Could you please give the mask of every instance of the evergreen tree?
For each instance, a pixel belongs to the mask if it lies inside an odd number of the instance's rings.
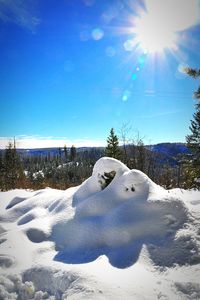
[[[199,102],[195,105],[196,107],[196,111],[193,116],[193,120],[191,120],[191,124],[189,128],[190,128],[191,134],[187,135],[186,138],[187,143],[189,148],[191,149],[193,156],[191,167],[190,166],[191,176],[192,176],[194,181],[196,180],[194,179],[200,176],[200,102]],[[196,69],[186,68],[186,73],[194,78],[200,77],[200,69]],[[196,91],[194,95],[197,100],[200,100],[200,86],[197,91]]]
[[[75,160],[76,156],[76,149],[74,145],[72,145],[70,149],[70,160],[73,161]]]
[[[194,78],[196,78],[200,77],[200,69],[185,68],[185,72],[190,76]],[[194,94],[195,98],[200,100],[200,86]]]
[[[200,104],[197,104],[196,107],[196,111],[193,116],[193,120],[191,120],[191,123],[190,128],[191,134],[186,137],[187,144],[193,155],[192,165],[192,169],[194,170],[191,170],[194,175],[194,177],[199,176],[200,176]]]
[[[4,188],[4,167],[3,154],[1,150],[0,151],[0,190],[3,190]]]
[[[15,146],[15,141],[14,143],[14,147],[11,142],[5,150],[5,152],[3,160],[4,164],[4,187],[6,190],[18,187],[21,187],[25,178],[23,170],[22,163],[21,162]]]
[[[64,154],[65,162],[67,162],[68,155],[67,150],[67,148],[65,144],[64,146]]]
[[[141,139],[138,141],[137,150],[137,169],[138,169],[144,172],[147,170],[145,170],[146,156],[146,150],[143,142]]]
[[[112,157],[118,159],[122,158],[121,157],[121,152],[119,146],[119,140],[117,136],[114,131],[114,128],[111,128],[109,137],[107,139],[107,146],[105,152],[106,156]]]
[[[193,116],[193,120],[191,120],[191,126],[189,127],[191,132],[191,134],[186,137],[186,139],[188,146],[192,151],[195,157],[196,163],[197,161],[200,165],[200,104],[197,104],[196,107],[196,111]]]
[[[62,151],[60,147],[58,149],[59,157],[60,163],[62,160]]]

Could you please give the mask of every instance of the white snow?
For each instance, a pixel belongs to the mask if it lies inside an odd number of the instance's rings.
[[[42,170],[38,170],[40,171],[33,173],[33,178],[36,179],[40,178],[44,178],[44,174]]]
[[[61,164],[57,166],[57,169],[61,169],[66,167],[69,166],[75,166],[73,165],[78,166],[79,166],[79,162],[69,161],[69,162]]]
[[[193,180],[197,183],[200,183],[200,177],[198,177]]]
[[[101,158],[94,167],[92,176],[79,186],[62,191],[49,188],[37,191],[15,190],[0,193],[0,299],[121,299],[200,299],[200,192],[193,190],[189,191],[177,189],[167,191],[154,183],[143,173],[137,170],[130,170],[120,162],[111,158]]]

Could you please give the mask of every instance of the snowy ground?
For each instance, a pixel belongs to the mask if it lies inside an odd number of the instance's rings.
[[[63,191],[50,189],[35,191],[16,190],[0,193],[0,299],[98,299],[118,299],[122,300],[131,299],[200,299],[200,192],[175,189],[168,191],[156,185],[142,172],[135,170],[130,170],[116,159],[102,158],[95,165],[92,176],[80,186]]]

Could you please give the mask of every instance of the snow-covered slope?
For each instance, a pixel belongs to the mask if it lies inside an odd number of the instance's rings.
[[[0,299],[129,299],[200,299],[200,192],[176,189],[168,191],[158,186],[143,173],[137,170],[130,170],[119,161],[109,158],[102,158],[95,164],[92,176],[80,186],[63,191],[50,189],[35,191],[16,190],[0,193]]]

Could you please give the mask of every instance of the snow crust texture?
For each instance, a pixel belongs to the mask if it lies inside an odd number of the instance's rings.
[[[56,264],[63,266],[87,266],[103,257],[107,258],[107,263],[114,269],[126,270],[128,268],[132,268],[139,263],[145,247],[150,266],[164,272],[168,268],[185,268],[189,266],[199,266],[200,258],[200,235],[199,192],[187,203],[184,197],[186,192],[178,190],[167,191],[155,184],[143,172],[136,170],[130,170],[120,162],[111,158],[101,158],[94,167],[92,176],[80,186],[63,191],[49,189],[41,190],[36,192],[19,190],[1,193],[0,201],[0,265],[2,269],[2,276],[0,280],[0,299],[81,299],[107,299],[101,294],[101,289],[93,283],[93,290],[87,280],[83,281],[84,276],[74,271],[58,270],[52,267]],[[184,283],[174,280],[173,287],[177,295],[187,299],[198,299],[200,292],[199,284],[188,281]]]

